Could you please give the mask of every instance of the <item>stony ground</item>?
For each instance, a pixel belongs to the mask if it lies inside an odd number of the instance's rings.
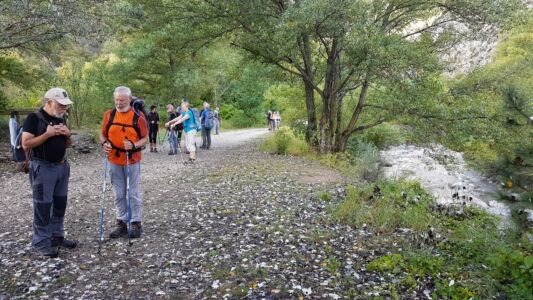
[[[47,299],[210,299],[324,299],[354,298],[365,299],[374,296],[383,296],[383,290],[395,280],[366,272],[364,266],[370,260],[389,251],[398,250],[393,237],[377,236],[367,231],[340,224],[331,219],[329,209],[344,196],[344,182],[340,174],[317,163],[300,158],[271,155],[257,151],[257,142],[268,133],[265,128],[224,133],[214,137],[212,150],[200,152],[198,162],[192,166],[182,164],[182,156],[169,156],[164,153],[145,153],[142,168],[142,191],[144,215],[144,235],[128,247],[127,239],[107,240],[98,255],[98,217],[102,186],[103,159],[97,148],[89,154],[71,153],[69,157],[72,170],[65,226],[69,238],[77,239],[81,245],[75,250],[62,250],[58,259],[42,259],[33,254],[30,247],[32,214],[31,194],[27,175],[13,172],[11,166],[4,164],[0,169],[0,299],[42,298]],[[107,236],[114,222],[113,194],[107,185],[105,235]],[[412,291],[403,298],[418,298],[428,291]]]

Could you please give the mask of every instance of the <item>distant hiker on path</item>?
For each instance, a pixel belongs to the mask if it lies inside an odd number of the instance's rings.
[[[115,89],[113,96],[114,96],[115,108],[105,112],[100,135],[100,143],[108,157],[110,164],[111,181],[114,189],[115,195],[116,214],[117,222],[116,229],[110,233],[110,238],[116,238],[128,235],[128,231],[127,222],[131,222],[131,230],[130,234],[131,238],[137,238],[141,236],[142,232],[142,204],[140,190],[140,167],[142,146],[147,142],[147,122],[145,118],[142,114],[136,114],[130,106],[131,95],[131,91],[128,87],[120,86]],[[127,174],[129,178],[129,192],[127,189]],[[131,208],[131,214],[128,219],[128,207]],[[128,193],[130,199],[126,198]]]
[[[159,128],[159,116],[157,112],[157,107],[156,105],[152,105],[150,109],[149,124],[149,134],[150,148],[150,152],[158,152],[157,147],[157,135]]]
[[[209,150],[211,145],[211,130],[214,126],[215,122],[215,117],[214,112],[210,110],[210,106],[208,102],[204,102],[203,107],[204,108],[200,116],[201,124],[201,126],[202,144],[200,148],[204,149]]]
[[[189,104],[187,101],[183,101],[181,105],[181,115],[165,124],[165,127],[172,129],[176,126],[182,123],[184,124],[185,138],[185,144],[190,156],[189,161],[191,163],[195,161],[196,157],[195,136],[197,131],[197,127],[194,119],[193,112],[189,108]]]
[[[214,125],[214,129],[215,135],[219,135],[219,130],[221,123],[221,118],[220,116],[219,107],[216,107],[214,113],[215,121]]]
[[[65,126],[64,114],[72,103],[66,91],[60,88],[52,88],[45,93],[42,108],[28,116],[23,126],[22,143],[24,149],[29,152],[30,165],[29,178],[33,193],[33,232],[32,245],[37,254],[47,257],[58,257],[58,247],[75,248],[78,242],[65,239],[64,226],[64,219],[67,203],[68,185],[70,173],[70,167],[65,158],[66,148],[71,145],[70,137],[72,132]]]
[[[170,155],[174,155],[178,153],[179,146],[183,130],[183,125],[184,124],[180,123],[172,129],[168,128],[167,129],[169,137],[170,150],[168,154]],[[168,104],[166,107],[168,115],[168,121],[170,121],[178,117],[178,113],[174,112],[174,107],[172,104]]]
[[[281,121],[281,117],[279,111],[276,111],[272,113],[272,117],[273,127],[274,130],[279,129],[279,128]]]

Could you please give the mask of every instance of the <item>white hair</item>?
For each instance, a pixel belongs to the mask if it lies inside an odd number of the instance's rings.
[[[113,95],[115,98],[118,95],[125,95],[129,97],[131,97],[132,96],[131,89],[125,86],[120,86],[116,88],[115,89]]]
[[[204,102],[203,105],[207,108],[211,107],[210,106],[208,102]]]

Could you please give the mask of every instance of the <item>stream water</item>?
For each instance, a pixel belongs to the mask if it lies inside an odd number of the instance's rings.
[[[418,180],[425,189],[429,191],[435,196],[438,203],[445,204],[472,204],[492,214],[508,219],[510,215],[510,208],[504,203],[497,200],[499,187],[498,183],[492,182],[477,172],[468,168],[461,153],[452,151],[440,145],[429,147],[420,147],[409,145],[399,145],[380,152],[383,176],[390,179],[404,178],[412,180]]]

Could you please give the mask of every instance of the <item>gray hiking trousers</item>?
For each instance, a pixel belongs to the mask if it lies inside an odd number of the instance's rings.
[[[126,166],[116,165],[110,163],[111,182],[114,189],[115,198],[116,214],[117,220],[121,220],[127,223],[128,205],[126,194],[127,190],[126,181]],[[140,191],[140,182],[141,178],[140,173],[140,162],[128,165],[129,183],[129,191],[131,206],[131,222],[142,222],[142,205]]]
[[[33,231],[32,246],[36,248],[40,248],[51,247],[51,237],[64,237],[64,218],[67,202],[68,183],[70,174],[70,167],[67,162],[59,163],[52,163],[35,159],[30,162],[29,174],[29,178],[33,193],[33,211],[34,215],[33,222]]]

